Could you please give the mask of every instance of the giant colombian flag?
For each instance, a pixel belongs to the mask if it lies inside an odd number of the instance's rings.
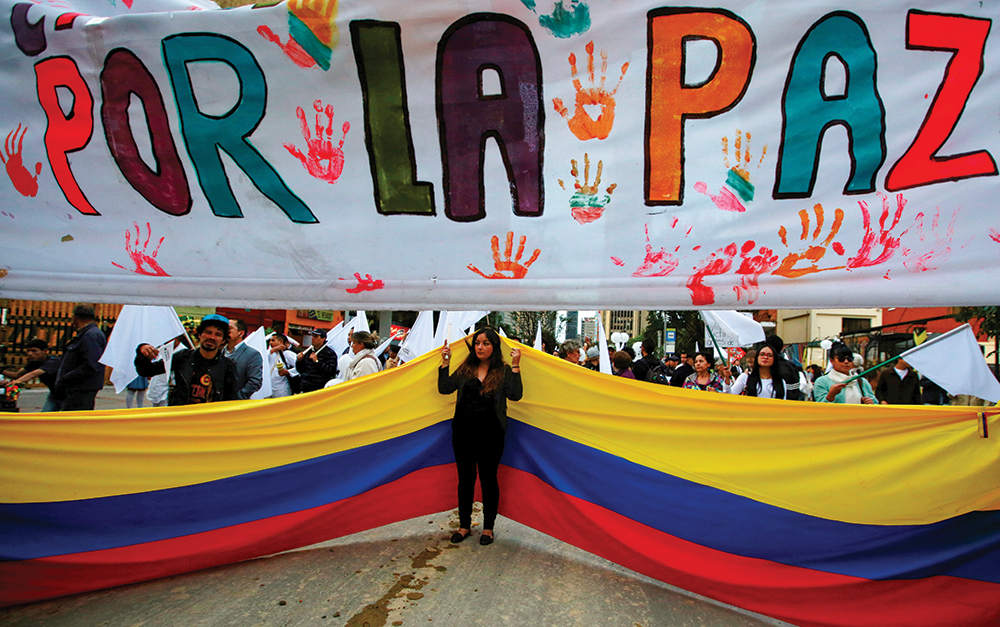
[[[1000,623],[1000,411],[958,407],[837,406],[776,401],[679,390],[599,375],[524,347],[524,399],[513,403],[501,478],[504,515],[651,577],[732,604],[800,625],[967,627]],[[3,417],[0,425],[0,605],[16,604],[187,572],[290,549],[456,506],[449,421],[455,400],[436,393],[437,354],[429,354],[397,369],[308,395],[210,406]]]

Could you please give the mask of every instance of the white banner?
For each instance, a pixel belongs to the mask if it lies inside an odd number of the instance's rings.
[[[202,0],[0,0],[3,163],[0,244],[0,297],[182,305],[444,309],[740,308],[985,304],[1000,302],[1000,223],[993,206],[998,189],[994,154],[1000,147],[1000,48],[986,43],[997,2],[727,1],[713,8],[675,7],[652,1],[472,0],[468,2],[321,0],[219,11]]]

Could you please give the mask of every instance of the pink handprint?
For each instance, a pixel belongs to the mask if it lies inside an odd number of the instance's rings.
[[[297,65],[304,68],[310,68],[316,66],[316,62],[310,54],[304,50],[298,42],[290,35],[289,36],[287,43],[282,43],[279,36],[273,32],[267,25],[262,25],[257,28],[257,32],[266,39],[279,47],[285,54],[285,55]]]
[[[737,301],[746,298],[747,304],[753,304],[758,297],[760,292],[758,278],[763,274],[769,272],[777,265],[779,257],[771,249],[764,246],[760,247],[758,254],[754,255],[753,251],[756,245],[753,240],[748,240],[742,247],[740,255],[743,261],[735,273],[741,275],[741,284],[733,288],[737,295]]]
[[[323,106],[321,100],[315,100],[313,107],[316,112],[315,132],[317,137],[312,138],[304,110],[300,107],[295,108],[308,149],[308,158],[293,144],[287,143],[283,146],[304,165],[309,173],[314,177],[334,184],[342,174],[345,160],[343,145],[351,124],[345,121],[342,127],[342,136],[337,147],[332,143],[334,110],[332,105]],[[320,116],[325,113],[327,120],[325,129]]]
[[[0,160],[5,164],[7,173],[16,190],[26,197],[35,197],[39,188],[37,180],[42,168],[42,162],[37,162],[35,166],[35,176],[31,176],[30,172],[24,167],[21,154],[24,138],[27,131],[27,126],[21,133],[21,124],[6,136],[3,153],[0,153]],[[14,142],[18,144],[14,150]],[[20,138],[17,137],[20,132]]]
[[[349,293],[356,294],[365,291],[373,291],[384,288],[384,282],[380,279],[373,279],[371,274],[366,274],[364,279],[361,277],[360,273],[355,272],[354,276],[359,283],[353,288],[348,288],[345,290]],[[340,280],[347,280],[341,277]]]
[[[876,235],[872,228],[867,202],[859,201],[863,219],[864,233],[862,244],[857,254],[848,260],[846,268],[851,269],[878,265],[891,259],[900,245],[900,238],[891,236],[892,230],[898,225],[907,202],[901,193],[896,195],[896,209],[890,226],[886,228],[885,224],[890,211],[890,205],[888,196],[880,192],[875,192],[881,198],[883,210],[879,222],[879,233]],[[872,255],[876,246],[881,246],[881,253],[873,259]]]
[[[135,266],[131,271],[137,274],[152,276],[171,276],[160,267],[155,259],[165,238],[161,237],[155,248],[151,253],[147,253],[152,236],[150,223],[147,223],[147,236],[139,251],[140,229],[138,223],[134,223],[136,234],[134,244],[131,240],[131,233],[128,229],[125,234],[126,240],[125,249]],[[124,269],[129,270],[118,263],[112,262],[114,266]]]
[[[903,256],[907,258],[903,265],[911,272],[920,272],[939,269],[940,263],[945,261],[951,256],[955,222],[960,208],[955,210],[947,226],[942,230],[940,226],[940,208],[938,208],[932,220],[931,231],[934,240],[931,244],[931,249],[918,256],[914,250],[905,247],[901,248]],[[915,233],[921,243],[926,243],[924,231],[925,213],[919,212],[915,218],[914,225],[907,229],[901,236],[905,236],[912,228],[916,228]]]
[[[667,276],[679,266],[679,261],[673,254],[668,252],[662,246],[657,252],[653,252],[653,248],[650,242],[648,228],[648,224],[645,226],[646,242],[646,254],[642,264],[631,275],[635,277],[658,277]],[[675,228],[679,222],[675,216],[670,228]],[[676,246],[673,252],[678,253],[680,246]],[[690,233],[691,227],[688,227],[685,237]]]
[[[714,290],[708,286],[704,285],[704,279],[709,276],[715,276],[724,274],[730,270],[737,252],[736,243],[731,244],[719,249],[703,261],[700,267],[695,268],[695,272],[687,282],[687,287],[691,292],[693,305],[709,305],[715,302]]]

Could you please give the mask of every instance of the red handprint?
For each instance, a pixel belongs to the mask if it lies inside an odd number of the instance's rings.
[[[558,98],[553,99],[554,108],[567,122],[570,130],[578,139],[586,141],[595,138],[603,140],[607,138],[611,132],[614,121],[616,103],[614,97],[628,69],[629,63],[624,63],[621,69],[621,76],[617,85],[609,92],[605,87],[608,64],[606,51],[601,51],[601,66],[599,83],[595,83],[594,54],[594,44],[592,40],[584,46],[587,53],[587,68],[590,87],[583,87],[578,75],[576,54],[572,53],[568,57],[574,87],[576,91],[574,112],[571,118],[562,99]],[[601,111],[596,121],[592,119],[585,109],[585,105],[599,105]]]
[[[147,236],[140,251],[138,248],[141,235],[138,223],[134,223],[136,233],[135,242],[131,242],[131,234],[128,229],[125,234],[126,240],[125,249],[135,265],[135,269],[129,270],[135,273],[150,276],[171,276],[160,267],[155,259],[165,238],[161,237],[152,253],[147,254],[149,244],[152,237],[150,223],[147,223]],[[117,263],[111,262],[114,266],[124,269],[129,269]]]
[[[316,66],[316,62],[310,54],[304,50],[298,42],[290,35],[289,36],[287,43],[282,43],[279,36],[273,32],[267,25],[262,25],[257,28],[257,32],[265,38],[281,48],[285,55],[297,65],[304,68],[310,68]]]
[[[353,288],[347,288],[346,291],[353,294],[359,293],[365,291],[373,291],[384,288],[384,282],[380,279],[373,279],[371,274],[366,274],[364,280],[357,271],[354,275],[359,284]],[[347,280],[341,277],[340,280]]]
[[[891,231],[899,224],[906,201],[901,193],[896,195],[896,208],[891,225],[886,229],[885,223],[890,211],[888,195],[880,192],[875,193],[881,198],[883,210],[879,222],[879,233],[876,235],[872,228],[867,202],[860,200],[858,204],[861,208],[865,233],[863,237],[862,244],[857,254],[848,260],[847,265],[848,269],[878,265],[889,260],[900,246],[900,238],[891,236]],[[877,246],[881,246],[882,250],[878,257],[872,259],[873,250]]]
[[[753,304],[758,297],[760,292],[758,283],[760,275],[772,271],[778,260],[778,256],[769,248],[761,246],[757,255],[752,254],[756,245],[753,240],[748,240],[742,247],[740,256],[743,260],[736,273],[742,276],[740,285],[733,288],[737,295],[737,300],[742,300],[745,296],[747,304]]]
[[[336,183],[344,168],[345,156],[342,148],[351,124],[345,121],[342,127],[342,136],[337,147],[332,143],[334,110],[332,105],[328,105],[324,108],[321,100],[315,100],[313,107],[316,112],[315,132],[317,137],[312,138],[304,110],[300,107],[295,108],[308,149],[308,158],[293,144],[287,143],[283,146],[303,164],[312,176],[332,184]],[[323,112],[327,118],[327,125],[324,127],[319,118]]]
[[[703,261],[700,267],[695,268],[695,273],[687,280],[687,287],[692,292],[692,305],[708,305],[715,302],[714,291],[711,287],[704,285],[704,279],[709,276],[715,276],[724,274],[730,270],[737,252],[736,243],[731,244],[719,249]]]
[[[790,252],[781,262],[778,268],[774,270],[772,274],[789,278],[796,278],[809,274],[829,270],[842,269],[846,266],[839,266],[824,268],[818,268],[818,262],[826,255],[827,247],[840,230],[844,217],[844,211],[838,207],[835,211],[835,217],[828,236],[818,244],[815,243],[821,234],[824,222],[824,209],[821,204],[817,204],[813,207],[817,222],[811,238],[812,244],[807,244],[805,249],[800,252]],[[799,213],[802,229],[800,241],[805,242],[809,231],[810,219],[807,210],[803,209]],[[783,245],[788,246],[786,226],[782,225],[779,229],[779,236]],[[843,255],[845,251],[842,245],[838,242],[833,242],[832,247],[836,254]],[[811,265],[796,268],[797,264],[803,260],[809,261]]]
[[[955,210],[944,232],[940,228],[940,208],[938,208],[932,220],[931,231],[934,241],[930,250],[918,256],[914,250],[902,247],[902,255],[907,258],[903,265],[911,272],[921,272],[936,269],[952,255],[952,241],[954,234],[954,227],[960,208]],[[907,234],[912,228],[916,227],[916,233],[921,243],[925,243],[924,227],[925,213],[919,212],[916,217],[913,225],[901,234],[901,238]]]
[[[42,162],[35,163],[35,177],[23,166],[21,153],[24,139],[27,131],[27,126],[22,133],[20,123],[17,128],[6,136],[4,148],[4,152],[0,154],[0,160],[5,164],[7,173],[16,190],[26,197],[35,197],[39,188],[37,180],[42,168]],[[18,144],[14,150],[14,142]],[[17,137],[20,132],[20,138]]]
[[[668,252],[662,246],[658,252],[653,252],[653,248],[650,242],[648,228],[648,224],[645,226],[646,242],[646,254],[642,264],[631,275],[635,277],[658,277],[667,276],[679,266],[679,261],[673,254]],[[675,216],[670,228],[675,228],[679,222]],[[675,253],[679,251],[680,246],[676,246],[673,252]],[[688,227],[685,237],[691,232],[691,227]]]
[[[541,250],[536,248],[529,260],[522,265],[520,261],[525,250],[526,236],[521,235],[515,258],[511,259],[513,251],[513,231],[509,231],[506,236],[505,258],[501,260],[499,249],[499,236],[492,236],[491,241],[495,270],[493,274],[487,275],[472,264],[467,265],[470,270],[487,279],[520,279],[524,277],[530,267],[539,257]],[[510,272],[510,277],[503,273]]]

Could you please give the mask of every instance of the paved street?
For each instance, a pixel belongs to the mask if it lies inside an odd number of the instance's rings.
[[[156,581],[0,610],[0,625],[7,627],[134,627],[311,626],[372,627],[432,624],[445,627],[486,626],[566,627],[592,625],[623,627],[739,627],[780,626],[784,623],[716,603],[666,586],[502,517],[497,522],[497,542],[488,548],[477,545],[478,532],[461,545],[451,545],[446,538],[457,525],[456,512],[441,512],[283,554]],[[21,411],[36,409],[44,402],[45,390],[28,390],[22,396]],[[99,408],[123,408],[124,400],[108,388],[99,395]]]

